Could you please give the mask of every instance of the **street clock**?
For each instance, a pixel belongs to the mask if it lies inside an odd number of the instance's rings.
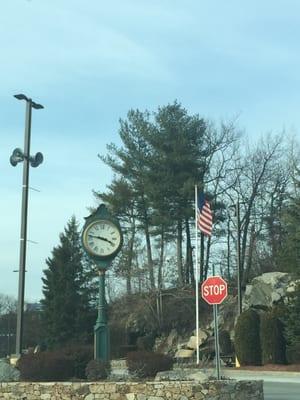
[[[88,255],[97,265],[101,269],[107,269],[114,258],[115,258],[121,249],[123,242],[123,237],[121,228],[117,220],[111,216],[104,204],[101,204],[95,213],[86,218],[85,224],[83,228],[82,239],[82,244],[85,251]]]

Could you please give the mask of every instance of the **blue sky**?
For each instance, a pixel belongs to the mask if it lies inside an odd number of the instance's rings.
[[[1,60],[0,65],[0,200],[1,220],[0,241],[0,293],[17,296],[18,275],[12,271],[18,269],[21,203],[22,165],[13,168],[7,160],[15,147],[23,147],[25,104],[13,98],[14,93],[23,93],[44,105],[45,110],[33,111],[31,153],[43,152],[45,161],[39,168],[30,170],[30,186],[39,190],[30,192],[28,238],[39,244],[28,243],[26,286],[26,300],[33,301],[41,298],[41,278],[46,259],[58,241],[58,236],[73,213],[81,223],[88,213],[87,207],[95,205],[92,190],[103,190],[111,178],[110,170],[97,159],[97,153],[104,153],[106,144],[113,142],[118,143],[118,120],[125,117],[130,108],[153,110],[176,99],[191,112],[218,121],[238,117],[238,124],[251,139],[271,131],[279,133],[283,129],[299,137],[300,117],[300,3],[296,0],[258,1],[184,0],[123,0],[106,2],[99,0],[10,0],[1,2],[0,27]]]

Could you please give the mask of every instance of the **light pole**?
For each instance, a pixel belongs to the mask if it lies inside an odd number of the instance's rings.
[[[13,96],[19,100],[26,100],[26,106],[25,128],[24,147],[24,151],[18,148],[14,150],[10,158],[10,162],[12,166],[16,166],[19,162],[23,162],[23,173],[22,196],[21,223],[20,242],[19,265],[19,276],[18,295],[17,316],[16,339],[16,353],[17,357],[20,357],[22,350],[23,322],[24,300],[25,278],[26,256],[27,232],[28,195],[29,183],[29,166],[38,167],[43,161],[43,155],[39,152],[34,156],[30,156],[31,117],[32,112],[32,108],[37,109],[43,109],[43,106],[32,101],[32,99],[28,98],[23,94]]]
[[[241,278],[241,258],[240,237],[241,233],[240,224],[240,203],[239,198],[237,199],[236,208],[237,229],[237,279],[238,299],[238,314],[239,316],[242,312],[242,297]]]

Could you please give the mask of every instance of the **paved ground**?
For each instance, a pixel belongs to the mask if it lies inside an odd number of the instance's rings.
[[[300,398],[300,383],[293,383],[289,382],[289,383],[284,382],[264,381],[264,399],[267,400],[299,400]]]
[[[221,375],[229,376],[229,377],[241,380],[242,379],[262,379],[266,381],[272,381],[274,382],[278,381],[283,380],[287,382],[293,382],[300,383],[300,372],[275,371],[256,371],[240,369],[222,368],[221,371]],[[299,394],[299,400],[300,400],[300,392]]]
[[[265,400],[300,400],[300,372],[272,371],[256,371],[242,370],[224,369],[226,370],[221,372],[228,377],[240,380],[248,379],[259,380],[263,379],[264,383],[264,396]]]

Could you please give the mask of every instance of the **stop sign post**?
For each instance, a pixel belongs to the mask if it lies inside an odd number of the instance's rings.
[[[201,286],[201,291],[202,297],[208,304],[213,305],[214,328],[215,346],[216,363],[217,371],[217,379],[220,379],[220,360],[219,345],[218,322],[218,314],[217,305],[222,303],[227,296],[228,292],[227,291],[227,283],[222,277],[218,276],[211,276],[204,281]]]
[[[217,304],[221,304],[223,301],[227,296],[227,283],[222,277],[218,276],[211,276],[204,281],[201,286],[201,291],[202,297],[208,304],[212,305]]]

